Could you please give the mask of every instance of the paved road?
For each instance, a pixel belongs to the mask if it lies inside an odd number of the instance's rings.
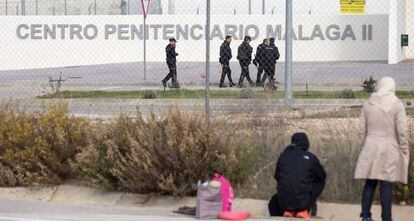
[[[82,89],[121,89],[127,86],[156,87],[160,88],[160,80],[164,77],[167,72],[166,64],[160,63],[150,63],[148,66],[148,75],[147,80],[143,80],[142,67],[142,63],[124,63],[122,64],[113,64],[72,67],[40,69],[30,70],[0,71],[0,94],[5,95],[16,96],[20,93],[28,95],[29,94],[41,93],[43,85],[47,87],[49,76],[57,79],[61,73],[65,80],[63,88],[78,87]],[[409,89],[414,89],[414,62],[410,61],[401,63],[396,65],[390,65],[385,62],[380,62],[331,62],[295,63],[293,79],[295,85],[300,89],[305,90],[305,84],[309,84],[311,90],[320,87],[360,87],[362,80],[372,75],[376,78],[387,75],[394,77],[400,86]],[[204,72],[204,63],[178,63],[179,80],[186,86],[200,86],[204,85],[204,79],[200,78],[200,73]],[[217,85],[219,78],[220,66],[216,63],[212,63],[212,71],[211,82]],[[284,83],[284,64],[280,63],[277,67],[277,78]],[[239,78],[240,68],[237,63],[232,63],[233,75],[235,80]],[[251,66],[251,75],[254,79],[256,68]]]
[[[0,221],[84,221],[174,221],[184,221],[195,220],[194,218],[175,214],[170,211],[176,208],[158,207],[141,207],[138,205],[120,206],[85,205],[65,204],[6,199],[0,199]],[[358,215],[360,210],[360,205],[354,205],[328,204],[320,203],[320,215],[328,221],[359,221]],[[409,207],[393,206],[393,214],[395,219],[399,221],[411,221],[414,215],[414,211],[413,207]],[[373,215],[376,220],[380,218],[380,205],[374,205],[372,209]],[[287,219],[277,218],[263,218],[248,219],[253,221],[257,220],[268,221],[287,221]]]
[[[54,204],[50,203],[5,199],[0,199],[0,220],[5,221],[75,221],[148,221],[177,221],[196,220],[193,218],[172,213],[171,208],[142,207],[122,206],[109,206],[87,205]],[[283,219],[270,219],[274,221]],[[259,219],[262,220],[271,220],[269,219]],[[251,220],[259,220],[257,219],[248,219]]]
[[[161,89],[160,81],[166,73],[166,66],[162,63],[150,63],[148,67],[148,80],[143,80],[141,63],[127,63],[123,64],[114,64],[73,67],[26,70],[0,71],[0,101],[17,100],[21,107],[27,110],[38,110],[41,102],[34,97],[42,94],[46,91],[50,91],[48,84],[49,75],[57,79],[61,72],[64,80],[62,90],[110,90],[114,91],[127,90]],[[398,83],[400,89],[409,90],[414,90],[414,62],[405,62],[395,65],[389,65],[384,62],[323,62],[319,63],[294,63],[294,90],[305,90],[305,84],[309,84],[309,90],[328,90],[346,88],[350,87],[359,90],[362,80],[371,75],[378,79],[382,76],[387,75],[394,77]],[[164,112],[173,103],[177,104],[185,110],[203,110],[204,101],[164,101],[155,103],[147,101],[96,99],[94,100],[74,100],[70,101],[72,113],[79,115],[98,116],[115,115],[121,112],[134,113],[137,106],[146,111],[152,109],[159,112]],[[263,101],[248,100],[243,102],[234,101],[230,102],[215,101],[211,102],[213,113],[248,113],[257,112],[262,110],[275,112],[282,106],[282,102],[273,100]],[[204,89],[204,80],[199,76],[204,70],[204,63],[178,63],[179,78],[184,88],[193,89]],[[219,80],[219,65],[213,62],[213,72],[211,80],[214,88]],[[277,78],[283,83],[283,75],[284,63],[278,64]],[[235,80],[239,75],[240,67],[233,62],[232,66]],[[329,105],[337,105],[338,103],[330,101],[312,101],[312,105],[318,105],[323,103]],[[253,65],[250,72],[255,72]]]
[[[81,221],[85,220],[92,221],[111,221],[115,220],[120,221],[138,221],[161,220],[173,220],[171,221],[180,220],[192,220],[173,214],[169,209],[155,208],[129,207],[99,206],[85,205],[54,204],[42,202],[24,201],[18,200],[2,199],[0,202],[0,220],[44,221],[54,220],[57,221],[72,221],[76,220]]]

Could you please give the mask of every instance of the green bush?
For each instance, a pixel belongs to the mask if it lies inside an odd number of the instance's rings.
[[[341,91],[340,97],[344,99],[354,99],[356,97],[355,92],[351,89],[345,89]]]
[[[158,96],[156,92],[152,90],[145,90],[143,94],[143,98],[146,99],[156,99]]]
[[[0,108],[0,186],[22,186],[37,185],[41,183],[54,184],[60,183],[64,179],[70,177],[74,174],[70,164],[79,152],[88,145],[89,137],[88,123],[82,118],[73,117],[68,115],[68,107],[64,104],[53,104],[49,106],[44,106],[44,111],[37,113],[13,112],[8,106]]]
[[[241,99],[253,99],[255,98],[255,94],[253,90],[250,88],[244,88],[240,90],[240,94],[239,97]]]
[[[377,81],[372,78],[374,77],[370,76],[370,78],[365,80],[364,81],[362,85],[364,91],[368,93],[372,93],[375,92]]]

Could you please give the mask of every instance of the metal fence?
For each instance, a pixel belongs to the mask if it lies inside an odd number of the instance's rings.
[[[45,15],[114,15],[131,15],[142,14],[142,10],[140,5],[140,1],[136,0],[89,0],[85,1],[79,0],[0,0],[0,15],[36,15],[40,16]],[[154,0],[151,5],[150,14],[162,14],[161,1],[159,0]]]
[[[373,80],[365,82],[366,86],[383,76],[392,76],[398,82],[398,89],[405,98],[410,99],[414,90],[413,63],[409,59],[414,57],[412,45],[402,46],[401,36],[413,33],[412,8],[410,4],[388,7],[388,1],[367,1],[363,12],[352,14],[341,12],[340,1],[294,1],[247,0],[243,1],[187,0],[165,0],[151,1],[147,19],[143,19],[142,1],[110,0],[93,0],[89,1],[71,0],[48,1],[44,0],[0,0],[0,19],[5,26],[0,36],[3,55],[1,61],[0,79],[2,99],[11,97],[25,103],[28,109],[37,107],[46,98],[63,96],[69,101],[74,113],[86,115],[112,115],[122,112],[134,113],[136,105],[149,109],[154,105],[161,110],[170,104],[178,104],[184,109],[192,111],[206,108],[207,115],[230,113],[255,114],[261,112],[275,112],[286,105],[312,105],[361,104],[368,94],[362,94],[364,81],[372,76]],[[166,48],[172,37],[177,40],[175,49],[177,62],[166,62]],[[158,100],[141,99],[148,90],[158,95]],[[177,74],[177,82],[162,82],[168,73]],[[231,41],[225,43],[227,34],[231,36]],[[274,38],[274,46],[270,44],[270,38]],[[280,57],[274,54],[277,47]],[[229,81],[230,71],[233,82]],[[231,49],[232,57],[227,54]]]

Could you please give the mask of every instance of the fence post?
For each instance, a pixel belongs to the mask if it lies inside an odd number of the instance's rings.
[[[147,43],[146,45],[147,37],[146,21],[145,12],[145,8],[143,8],[143,12],[144,16],[143,15],[144,38],[143,45],[144,49],[143,52],[144,60],[143,58],[144,62],[143,60],[144,66],[144,80],[147,80]]]
[[[38,0],[36,0],[35,4],[36,4],[35,8],[36,6],[36,15],[38,15]]]
[[[21,0],[21,15],[24,15],[22,16],[26,15],[25,8],[25,0]]]
[[[265,15],[265,10],[266,0],[262,0],[262,15]]]
[[[251,2],[252,4],[251,0],[249,0],[248,3],[248,8],[249,6],[248,10],[248,14],[251,15],[252,14],[251,5],[252,7]]]
[[[205,69],[206,75],[205,102],[206,120],[208,125],[209,125],[210,119],[210,105],[209,101],[210,97],[210,19],[211,13],[210,4],[210,0],[206,0],[206,29],[205,33],[206,43],[206,64]]]
[[[94,12],[96,16],[97,14],[97,2],[98,1],[94,0]]]
[[[67,14],[67,0],[64,0],[64,12],[66,16]]]
[[[286,35],[285,46],[285,105],[288,106],[292,106],[293,104],[292,82],[292,34],[293,28],[292,21],[293,23],[292,12],[292,0],[286,0],[286,24],[285,31]]]

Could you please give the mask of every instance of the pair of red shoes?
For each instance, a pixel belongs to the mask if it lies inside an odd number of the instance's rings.
[[[285,217],[292,218],[296,217],[297,218],[302,218],[306,219],[310,218],[310,216],[309,212],[305,210],[306,211],[301,211],[296,213],[296,212],[289,211],[285,211],[283,215]]]

